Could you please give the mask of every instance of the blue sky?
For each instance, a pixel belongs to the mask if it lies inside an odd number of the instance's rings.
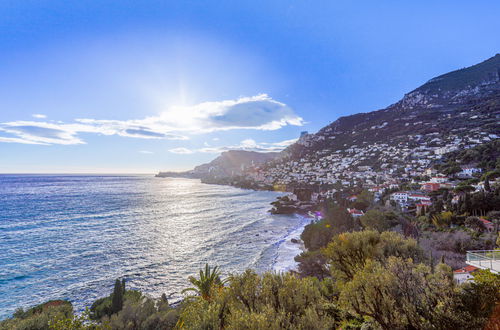
[[[341,116],[384,108],[434,76],[478,63],[500,52],[500,1],[318,1],[60,1],[0,1],[0,173],[85,173],[152,173],[158,170],[184,170],[215,158],[219,152],[232,148],[267,151],[283,149],[304,131],[314,132]]]

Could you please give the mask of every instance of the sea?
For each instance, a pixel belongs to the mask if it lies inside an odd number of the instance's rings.
[[[277,192],[246,190],[228,186],[204,184],[195,179],[173,178],[156,178],[151,176],[27,175],[0,175],[0,320],[8,317],[19,307],[25,308],[53,299],[66,299],[72,302],[76,310],[80,311],[97,299],[111,293],[116,278],[125,279],[128,288],[139,290],[153,297],[158,297],[164,292],[172,303],[182,299],[181,289],[189,287],[188,277],[197,274],[204,265],[219,266],[224,276],[251,268],[258,272],[271,271],[281,272],[296,268],[294,256],[301,252],[300,244],[291,243],[291,238],[298,238],[309,219],[295,215],[273,215],[269,213],[270,203],[283,193]]]

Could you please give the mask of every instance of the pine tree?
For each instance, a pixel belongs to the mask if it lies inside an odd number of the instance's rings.
[[[116,279],[112,298],[112,312],[113,314],[117,313],[122,310],[123,306],[123,289],[122,284],[119,279]]]
[[[484,187],[485,191],[489,192],[491,191],[490,182],[489,184],[489,180],[487,177],[484,182]]]
[[[430,263],[431,271],[433,274],[435,270],[434,263],[434,259],[432,251],[430,253]]]
[[[122,293],[125,294],[126,288],[125,283],[125,279],[122,279]]]

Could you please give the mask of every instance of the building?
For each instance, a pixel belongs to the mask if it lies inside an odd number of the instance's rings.
[[[459,284],[461,284],[465,282],[470,281],[474,278],[473,277],[472,273],[480,269],[476,267],[471,265],[468,265],[464,267],[456,270],[454,270],[453,275],[454,280]]]
[[[432,183],[444,183],[448,181],[448,178],[445,176],[435,176],[430,179],[431,184]]]
[[[482,169],[472,166],[462,166],[462,171],[458,173],[458,176],[461,177],[465,178],[469,177],[469,178],[473,176],[474,174],[483,172],[482,171]]]
[[[399,203],[407,202],[408,200],[409,193],[404,191],[402,192],[398,192],[392,193],[390,199],[395,201]]]
[[[482,222],[484,227],[487,232],[493,232],[495,228],[494,224],[492,222],[482,218],[478,219]]]
[[[427,182],[427,183],[422,184],[421,189],[425,191],[431,192],[432,191],[436,191],[440,189],[440,183],[431,182]]]
[[[347,208],[348,213],[353,217],[356,218],[360,217],[364,215],[364,212],[362,210],[358,210],[354,208]]]
[[[357,196],[355,195],[351,195],[353,196],[349,196],[347,199],[351,202],[356,202],[357,200]]]

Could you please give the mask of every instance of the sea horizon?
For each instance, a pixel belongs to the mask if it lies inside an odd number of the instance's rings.
[[[194,274],[206,263],[222,265],[226,273],[242,272],[245,268],[253,268],[261,272],[269,270],[287,270],[293,268],[295,254],[300,254],[300,246],[290,243],[290,238],[299,236],[306,221],[301,217],[269,214],[270,202],[283,193],[247,190],[226,186],[203,184],[197,179],[169,178],[157,178],[140,175],[0,175],[0,206],[4,211],[0,217],[0,246],[5,253],[0,259],[0,281],[4,292],[0,299],[0,319],[10,316],[16,307],[26,307],[52,299],[69,299],[79,311],[94,300],[108,294],[115,278],[126,278],[129,287],[154,295],[165,293],[174,302],[183,298],[179,291],[188,284],[187,277]],[[210,234],[205,233],[204,225],[210,227]],[[189,249],[199,252],[189,254]],[[38,292],[34,297],[29,292]]]

